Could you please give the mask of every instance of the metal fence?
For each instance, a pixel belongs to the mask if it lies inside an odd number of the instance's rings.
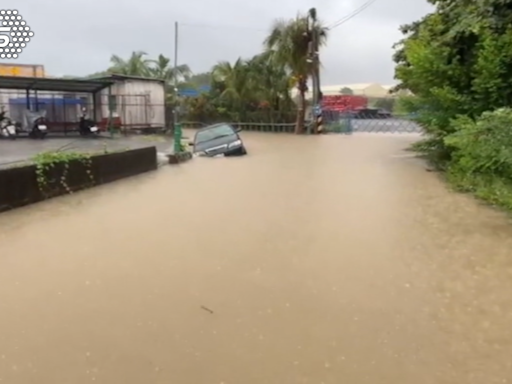
[[[164,129],[168,124],[169,119],[166,115],[168,111],[165,105],[152,103],[149,95],[119,95],[113,94],[109,95],[107,91],[102,91],[96,96],[78,93],[69,94],[53,92],[40,92],[34,93],[27,99],[25,91],[0,90],[0,105],[4,106],[9,116],[16,121],[23,121],[23,112],[27,109],[35,111],[46,111],[46,117],[49,122],[49,130],[53,132],[69,132],[77,130],[82,108],[86,108],[90,117],[94,119],[102,130],[106,130],[109,126],[123,131],[138,130],[155,130]]]
[[[276,123],[263,123],[241,122],[230,122],[226,123],[229,124],[235,128],[244,131],[264,132],[279,133],[293,133],[295,130],[295,124],[285,123],[278,124]],[[201,129],[209,125],[201,122],[182,121],[180,124],[183,129]]]
[[[335,116],[327,114],[326,123],[326,131],[332,133],[342,133],[346,134],[357,133],[423,133],[422,127],[414,121],[412,117],[408,115],[391,114],[382,116],[351,115],[343,114]]]
[[[393,116],[386,118],[359,118],[343,117],[333,118],[331,115],[331,119],[327,121],[324,125],[326,133],[350,134],[355,133],[423,133],[423,129],[408,116]],[[238,129],[245,131],[265,132],[274,133],[295,133],[295,123],[287,124],[256,123],[244,122],[231,122],[229,124]],[[187,129],[199,129],[207,126],[207,124],[200,122],[193,122],[181,121],[181,127]],[[306,127],[313,123],[310,121],[306,121]]]

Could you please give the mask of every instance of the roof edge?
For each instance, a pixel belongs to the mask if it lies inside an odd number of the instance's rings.
[[[165,83],[165,80],[161,79],[147,77],[137,76],[124,75],[116,74],[111,74],[111,75],[92,78],[92,80],[131,80],[150,81],[162,83]]]

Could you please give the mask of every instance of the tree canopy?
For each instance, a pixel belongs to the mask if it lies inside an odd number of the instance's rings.
[[[512,120],[505,126],[506,119],[512,119],[512,114],[502,109],[512,107],[512,0],[484,0],[480,1],[458,0],[430,0],[436,9],[420,20],[400,28],[405,37],[395,46],[396,78],[400,83],[397,88],[410,90],[415,95],[405,101],[407,111],[416,113],[418,122],[423,126],[428,134],[428,139],[415,147],[425,152],[434,161],[466,186],[476,187],[475,180],[492,176],[503,181],[505,164],[512,170],[512,149],[509,145],[506,149],[502,144],[510,142]],[[488,135],[486,140],[482,140],[482,135]]]

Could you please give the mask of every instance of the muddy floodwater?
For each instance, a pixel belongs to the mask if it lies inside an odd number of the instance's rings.
[[[416,137],[403,135],[371,135],[308,137],[265,134],[244,134],[250,154],[243,158],[196,159],[192,162],[0,215],[0,383],[12,384],[266,384],[488,384],[512,382],[512,225],[506,216],[447,189],[436,173],[426,172],[423,164],[402,151]]]

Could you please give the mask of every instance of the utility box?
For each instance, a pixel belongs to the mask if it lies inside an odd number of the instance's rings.
[[[42,78],[46,77],[45,72],[44,66],[42,65],[15,64],[0,63],[0,76],[5,76],[28,77]]]

